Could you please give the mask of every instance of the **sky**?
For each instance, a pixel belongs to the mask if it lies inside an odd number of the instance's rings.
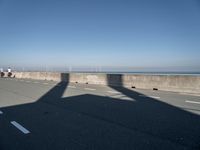
[[[141,68],[145,71],[154,68],[159,68],[161,70],[179,70],[200,71],[200,0],[119,0],[16,0],[0,0],[0,66],[25,67],[41,67],[46,66],[50,67],[75,66],[84,66],[115,67],[126,67],[136,69]]]

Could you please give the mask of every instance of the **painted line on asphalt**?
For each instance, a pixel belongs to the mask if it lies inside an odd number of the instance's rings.
[[[89,90],[93,91],[97,89],[88,88],[84,88],[85,90]]]
[[[121,92],[113,91],[106,91],[109,93],[119,94]]]
[[[160,97],[154,96],[141,95],[138,96],[143,97],[147,97],[151,98],[160,99]]]
[[[44,85],[48,85],[50,83],[43,83]]]
[[[192,93],[178,93],[181,95],[187,95],[192,96],[196,96],[200,97],[200,94]]]
[[[77,88],[74,86],[67,86],[70,88]]]
[[[0,115],[3,114],[3,113],[0,109]]]
[[[160,99],[160,97],[156,96],[148,96],[151,98]]]
[[[187,100],[184,102],[188,103],[199,104],[200,104],[200,102]]]
[[[34,83],[40,83],[36,81],[35,81]]]
[[[148,97],[145,95],[138,95],[141,97]]]
[[[13,125],[18,129],[25,134],[27,134],[31,132],[25,128],[21,125],[15,121],[11,121],[12,126]]]

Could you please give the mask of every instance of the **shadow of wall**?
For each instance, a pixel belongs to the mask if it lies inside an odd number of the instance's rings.
[[[69,82],[70,76],[70,74],[68,73],[61,73],[60,76],[62,82]]]
[[[108,75],[107,80],[108,84],[111,88],[132,99],[133,100],[124,100],[107,96],[100,96],[92,94],[86,94],[62,98],[63,93],[67,89],[69,78],[68,74],[61,75],[61,80],[66,82],[60,82],[43,96],[35,103],[3,108],[4,111],[11,114],[16,114],[15,118],[25,123],[35,134],[38,133],[38,136],[36,136],[35,141],[40,147],[37,148],[45,147],[44,148],[55,149],[64,144],[68,140],[73,143],[73,141],[79,141],[80,145],[86,145],[87,148],[96,149],[132,149],[137,148],[138,145],[145,149],[171,149],[171,145],[175,144],[175,149],[183,149],[183,147],[194,149],[200,148],[199,142],[200,140],[200,117],[196,115],[161,101],[148,97],[140,97],[141,93],[122,87],[123,83],[123,77],[120,75]],[[10,145],[11,147],[21,149],[26,143],[28,148],[35,143],[22,141],[24,143]],[[17,137],[13,136],[12,139],[6,140],[0,137],[0,141],[9,144],[11,140],[15,141]],[[57,141],[51,144],[50,140]],[[72,143],[68,143],[69,146]]]
[[[123,75],[121,74],[108,74],[106,75],[107,85],[112,86],[123,86]]]

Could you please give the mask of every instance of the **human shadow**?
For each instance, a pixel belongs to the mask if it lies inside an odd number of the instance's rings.
[[[132,99],[130,100],[124,100],[119,98],[115,98],[107,96],[99,96],[91,93],[67,97],[63,97],[63,93],[67,90],[72,93],[80,91],[73,89],[67,89],[69,79],[69,75],[62,73],[61,78],[63,82],[59,83],[34,103],[2,108],[3,111],[5,111],[9,118],[21,121],[25,126],[29,128],[32,133],[24,137],[16,133],[10,133],[9,129],[0,134],[0,148],[3,149],[83,149],[127,149],[127,150],[134,149],[200,149],[200,117],[196,115],[171,105],[149,97],[140,97],[141,93],[123,87],[123,75],[107,75],[107,84],[113,89]],[[19,143],[15,143],[16,139],[18,139]],[[14,144],[9,145],[10,141]]]

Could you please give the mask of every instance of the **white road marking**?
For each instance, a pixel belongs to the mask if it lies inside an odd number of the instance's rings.
[[[50,83],[42,83],[46,85]]]
[[[34,83],[40,83],[36,81],[35,81]]]
[[[67,86],[70,88],[77,88],[74,86]]]
[[[120,94],[118,95],[108,95],[108,97],[116,98],[119,99],[124,100],[135,101],[133,98],[129,97],[125,96],[127,95]]]
[[[160,97],[154,96],[140,95],[138,96],[143,97],[148,97],[158,99],[160,99]]]
[[[141,97],[148,97],[145,95],[138,95]]]
[[[93,91],[97,89],[87,88],[85,88],[85,90],[89,90]]]
[[[154,96],[148,96],[151,98],[160,99],[160,97]]]
[[[188,103],[199,104],[200,104],[200,102],[187,100],[184,102]]]
[[[180,93],[178,94],[184,95],[197,96],[198,96],[199,98],[200,94],[190,93]]]
[[[110,97],[120,98],[124,96],[125,95],[120,94],[118,95],[107,95]]]
[[[1,112],[0,110],[0,114],[3,114],[2,110]]]
[[[120,92],[114,91],[108,91],[106,92],[117,94],[121,93]]]
[[[29,131],[21,125],[15,121],[11,121],[11,124],[15,126],[17,128],[22,132],[25,134],[27,134],[31,132]]]
[[[132,98],[128,97],[123,97],[120,99],[124,100],[133,101],[136,101]]]

